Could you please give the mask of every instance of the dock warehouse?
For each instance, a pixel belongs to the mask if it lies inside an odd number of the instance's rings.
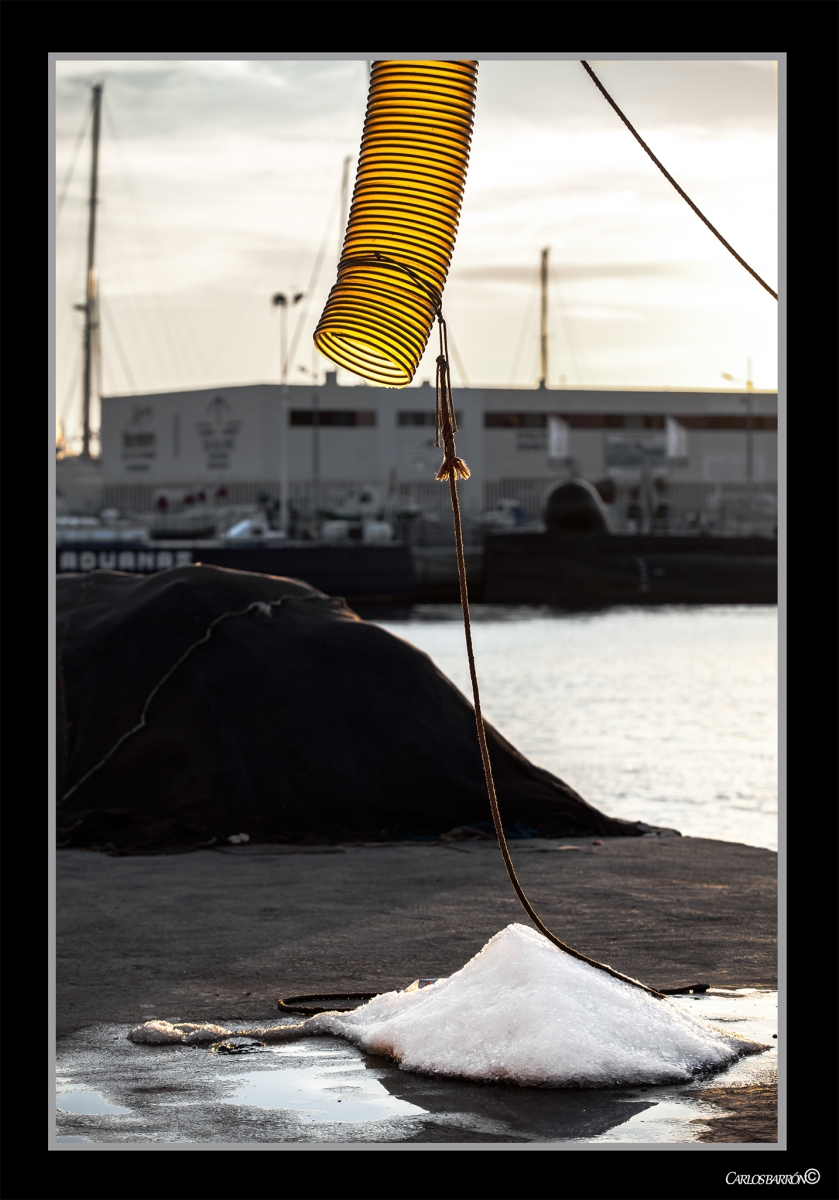
[[[447,506],[446,490],[433,480],[441,453],[434,448],[434,391],[428,382],[400,390],[338,385],[335,372],[320,386],[264,384],[102,397],[101,458],[89,464],[100,481],[98,502],[124,511],[149,512],[162,491],[202,487],[209,500],[220,494],[235,504],[255,503],[260,494],[278,495],[285,481],[291,505],[301,512],[330,507],[361,486],[376,487],[383,501],[420,504],[425,510]],[[529,517],[538,517],[546,486],[571,474],[614,485],[618,528],[621,518],[620,498],[637,484],[644,462],[666,485],[672,510],[707,508],[722,492],[753,490],[771,498],[777,491],[777,391],[505,388],[455,388],[459,448],[473,475],[461,492],[465,516],[474,520],[505,497],[518,500]],[[63,473],[59,462],[58,485],[61,492]]]

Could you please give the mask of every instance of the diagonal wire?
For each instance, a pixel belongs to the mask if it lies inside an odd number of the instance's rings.
[[[336,212],[336,208],[340,201],[340,187],[336,192],[330,210],[322,243],[315,261],[311,277],[302,302],[289,349],[283,367],[283,377],[287,379],[288,364],[294,360],[302,332],[304,319],[313,293],[317,286],[322,266],[328,245]]]
[[[82,347],[81,341],[78,341],[73,369],[69,379],[69,383],[62,406],[58,413],[58,419],[65,434],[65,440],[67,440],[67,423],[69,405],[75,391],[79,383],[78,370],[81,361]]]
[[[467,387],[471,386],[460,355],[456,346],[454,338],[450,330],[447,329],[447,334],[448,340],[451,346],[452,354],[456,364],[461,381],[462,386]]]
[[[327,246],[330,228],[334,218],[335,209],[340,193],[336,191],[328,217],[327,230],[315,261],[313,272],[299,307],[293,310],[296,317],[290,346],[283,369],[285,374],[296,352],[302,331],[302,326],[314,288],[316,287]],[[254,297],[249,290],[240,308],[229,324],[223,337],[217,343],[215,353],[207,369],[212,373],[220,362],[232,335]],[[291,277],[295,276],[303,251],[297,255],[295,267]]]
[[[628,119],[605,89],[587,62],[581,59],[581,64],[604,97],[651,159],[679,194],[696,214],[733,256],[755,279],[765,290],[777,300],[779,296],[744,260],[703,214],[674,179],[640,136]]]
[[[55,223],[57,227],[73,176],[82,144],[92,115],[92,108],[87,108],[85,119],[78,137],[69,169],[64,182],[63,188],[57,203]]]
[[[186,353],[182,357],[181,349],[188,347],[201,374],[201,352],[196,344],[193,330],[181,308],[178,296],[170,293],[171,302],[169,309],[172,328],[166,317],[164,302],[155,289],[152,293],[161,317],[165,343],[173,365],[182,378],[188,378],[189,372],[195,369],[187,360]],[[165,261],[169,261],[158,241],[156,231],[152,222],[147,226],[144,218],[145,202],[138,182],[129,168],[122,140],[119,134],[111,107],[106,98],[103,107],[113,135],[121,163],[123,175],[134,210],[134,214],[141,241],[145,264],[154,288],[155,267],[152,261],[152,250],[156,250],[158,254]],[[179,332],[175,327],[175,319],[181,327]]]
[[[557,299],[556,310],[570,360],[579,384],[590,384],[590,377],[587,370],[583,373],[580,368],[580,362],[582,355],[577,356],[581,348],[576,330],[573,325],[573,321],[565,308],[562,294],[557,285],[556,277],[554,277],[554,293]]]
[[[511,385],[515,386],[516,377],[519,361],[526,335],[534,299],[537,293],[537,289],[532,287],[525,309],[519,338],[513,361],[510,378]],[[533,279],[534,284],[538,282],[538,268]]]
[[[133,391],[137,393],[138,389],[129,365],[126,353],[120,338],[115,319],[105,300],[100,287],[99,296],[99,301],[103,316],[107,317],[108,326],[118,352],[125,377]]]

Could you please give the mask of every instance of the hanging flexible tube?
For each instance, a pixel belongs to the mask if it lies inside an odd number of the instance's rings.
[[[412,381],[438,313],[455,241],[467,169],[475,105],[477,62],[467,61],[385,61],[373,63],[355,187],[337,278],[313,337],[318,350],[337,365],[381,385],[403,387]]]

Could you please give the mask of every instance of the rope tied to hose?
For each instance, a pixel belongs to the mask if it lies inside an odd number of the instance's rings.
[[[437,313],[440,332],[440,353],[436,360],[436,432],[435,447],[444,449],[443,462],[435,478],[440,481],[459,478],[468,479],[471,473],[467,465],[456,453],[454,435],[457,431],[456,417],[453,404],[450,374],[447,352],[446,325],[441,313]]]

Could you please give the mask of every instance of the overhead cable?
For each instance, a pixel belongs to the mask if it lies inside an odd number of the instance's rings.
[[[778,295],[734,249],[698,208],[670,174],[641,137],[628,119],[605,89],[587,62],[581,59],[581,64],[604,97],[620,118],[647,154],[675,189],[696,214],[733,256],[773,298],[778,299]]]

